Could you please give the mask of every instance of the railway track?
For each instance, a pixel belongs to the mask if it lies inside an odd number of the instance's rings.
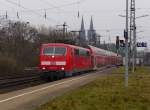
[[[9,74],[4,76],[0,76],[0,89],[2,89],[16,86],[26,84],[32,82],[38,81],[39,80],[40,82],[41,78],[40,76],[41,73],[37,70],[29,70],[31,71],[26,71],[25,74],[12,74],[14,75],[10,74],[12,75]]]
[[[36,70],[32,69],[34,70],[30,69],[32,70],[27,70],[27,72],[24,72],[27,74],[20,74],[10,75],[0,76],[0,94],[3,93],[13,91],[17,89],[25,88],[37,85],[44,83],[47,83],[43,80],[42,80],[41,76],[41,72],[40,71],[35,69]],[[106,69],[106,66],[105,68],[101,68],[99,71]],[[26,84],[29,84],[27,87]]]

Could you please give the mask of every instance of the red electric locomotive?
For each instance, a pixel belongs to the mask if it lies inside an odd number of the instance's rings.
[[[59,43],[50,43],[48,44],[43,44],[41,48],[40,57],[40,68],[45,71],[49,71],[44,73],[45,76],[51,76],[62,77],[66,77],[71,76],[77,73],[84,71],[94,70],[103,66],[108,66],[117,65],[121,64],[123,58],[115,53],[92,46],[87,46],[90,48],[84,48],[77,46],[67,44]]]
[[[83,71],[87,71],[92,69],[92,62],[90,50],[85,48],[80,47],[66,44],[58,43],[50,43],[48,44],[43,44],[41,48],[40,59],[40,67],[42,70],[49,71],[55,71],[53,72],[52,72],[48,75],[53,75],[60,76],[60,77],[64,76],[66,77],[71,76],[75,73]],[[65,74],[62,74],[63,73]]]

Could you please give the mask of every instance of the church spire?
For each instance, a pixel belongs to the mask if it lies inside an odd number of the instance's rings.
[[[91,17],[90,28],[89,30],[94,30],[93,23],[93,19],[91,15]]]
[[[80,39],[82,40],[86,40],[86,34],[85,33],[84,20],[82,16],[81,26],[80,33]]]
[[[81,27],[81,32],[82,30],[85,31],[84,24],[84,20],[82,15]]]
[[[90,27],[88,31],[88,39],[89,43],[94,45],[95,43],[96,45],[96,31],[94,29],[93,23],[93,19],[91,15]]]

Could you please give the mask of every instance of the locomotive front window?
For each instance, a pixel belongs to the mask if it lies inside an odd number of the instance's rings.
[[[47,47],[43,49],[43,54],[46,55],[50,55],[54,54],[54,47]]]
[[[66,48],[62,47],[55,47],[55,49],[54,50],[56,55],[64,55],[66,52]]]
[[[49,46],[51,47],[47,47],[43,49],[43,54],[46,55],[64,55],[66,52],[66,48],[65,47],[55,46]]]

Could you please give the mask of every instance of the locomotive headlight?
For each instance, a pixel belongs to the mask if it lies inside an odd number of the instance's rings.
[[[66,68],[62,67],[61,70],[64,70]]]
[[[52,58],[56,57],[54,56],[53,54]]]
[[[41,69],[45,70],[47,68],[44,67]]]

